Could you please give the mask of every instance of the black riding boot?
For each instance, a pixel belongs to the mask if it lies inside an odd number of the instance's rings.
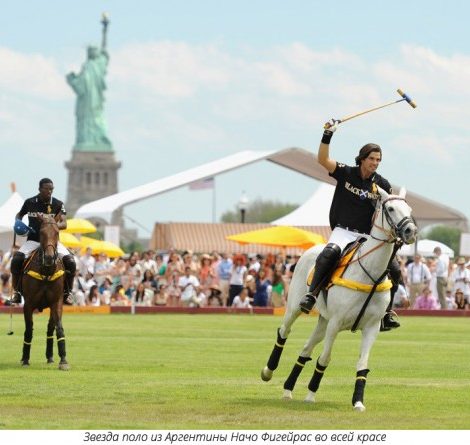
[[[75,260],[73,255],[65,255],[62,259],[64,266],[65,272],[64,295],[64,303],[69,305],[73,304],[72,293],[73,286],[75,275],[76,269],[76,265]]]
[[[301,311],[308,314],[312,309],[316,302],[317,297],[320,291],[329,279],[334,268],[337,264],[341,255],[341,250],[339,246],[333,243],[326,244],[326,246],[317,258],[313,277],[307,294],[303,298],[299,304]]]
[[[19,283],[22,272],[24,260],[25,258],[25,254],[17,251],[13,256],[11,263],[10,269],[12,277],[12,281],[13,295],[10,301],[16,304],[21,304],[22,300],[22,296],[19,287]]]
[[[380,331],[388,331],[400,327],[400,323],[392,317],[396,316],[395,312],[392,310],[393,306],[394,296],[397,290],[400,283],[403,283],[400,267],[395,257],[389,264],[389,275],[392,281],[391,296],[390,302],[386,310],[386,313],[381,322]]]

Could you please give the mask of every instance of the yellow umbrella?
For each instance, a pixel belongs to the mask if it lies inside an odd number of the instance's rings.
[[[110,257],[118,257],[124,255],[125,253],[120,247],[113,243],[105,241],[98,240],[84,236],[83,235],[80,239],[81,244],[83,249],[91,248],[93,254],[104,253]]]
[[[318,234],[294,227],[288,226],[274,226],[268,228],[246,232],[234,235],[227,236],[226,239],[238,242],[240,244],[258,244],[285,248],[288,247],[296,247],[304,249],[307,249],[317,244],[321,244],[326,242],[323,236]]]
[[[76,234],[92,233],[97,231],[96,227],[89,221],[85,219],[73,218],[67,220],[67,229],[64,230],[64,232]]]
[[[59,234],[59,239],[61,243],[65,246],[69,248],[76,248],[81,247],[81,243],[79,239],[74,236],[73,234],[65,232],[66,231],[60,231]]]

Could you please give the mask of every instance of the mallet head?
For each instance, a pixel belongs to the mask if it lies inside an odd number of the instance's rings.
[[[417,106],[415,102],[406,94],[400,89],[397,89],[398,94],[407,102],[409,103],[412,108],[416,108]]]

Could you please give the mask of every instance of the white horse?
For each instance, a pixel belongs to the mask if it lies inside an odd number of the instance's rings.
[[[417,236],[417,228],[411,216],[411,209],[405,200],[405,190],[401,190],[399,195],[390,195],[378,187],[380,197],[377,201],[370,234],[357,250],[342,277],[344,282],[330,286],[326,298],[323,290],[319,296],[315,306],[319,314],[318,322],[313,332],[301,351],[297,361],[284,385],[284,398],[291,399],[294,386],[305,364],[309,361],[315,346],[325,339],[323,349],[318,359],[315,371],[308,387],[309,391],[305,400],[309,402],[313,402],[325,370],[330,361],[333,344],[339,331],[360,329],[362,333],[360,356],[356,368],[356,381],[352,403],[355,411],[364,411],[363,397],[366,380],[369,369],[367,370],[369,354],[380,328],[380,324],[390,300],[390,286],[388,280],[382,281],[386,277],[388,264],[395,252],[394,248],[402,243],[410,244],[414,242]],[[267,364],[261,372],[261,376],[264,381],[269,381],[278,365],[283,348],[293,324],[301,313],[299,302],[308,290],[307,278],[317,256],[318,248],[312,247],[303,254],[296,266],[290,286],[286,311],[281,327],[278,329],[277,340]]]

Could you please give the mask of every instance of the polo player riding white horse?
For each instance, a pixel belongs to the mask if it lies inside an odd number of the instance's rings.
[[[378,198],[377,185],[388,193],[392,193],[390,182],[376,172],[382,158],[382,151],[379,145],[371,143],[364,145],[355,160],[357,166],[353,167],[338,162],[330,158],[329,145],[332,137],[337,128],[338,121],[333,120],[327,124],[318,151],[318,161],[337,182],[329,216],[332,232],[327,244],[316,260],[314,273],[308,292],[300,302],[300,309],[305,313],[309,313],[312,309],[322,288],[327,284],[344,248],[351,242],[356,240],[364,234],[370,234],[373,214],[375,210],[375,203]],[[391,300],[386,313],[382,321],[381,330],[388,330],[401,326],[398,322],[392,318],[393,297],[401,279],[401,273],[397,260],[393,259],[389,264],[390,274],[393,284],[391,291]]]

